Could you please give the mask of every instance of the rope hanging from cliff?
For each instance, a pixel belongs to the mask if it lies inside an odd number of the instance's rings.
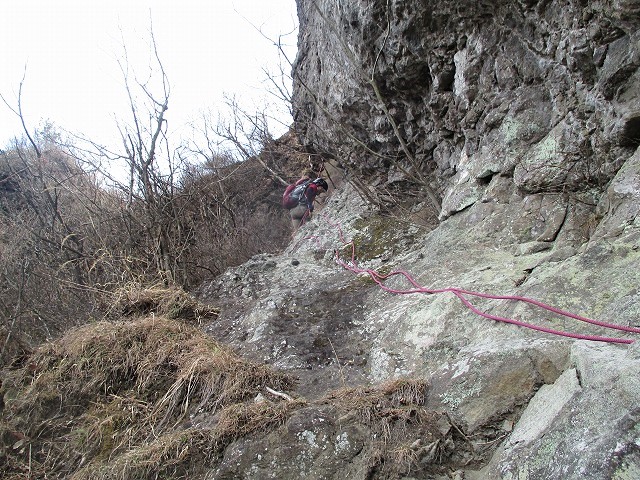
[[[497,295],[471,291],[454,287],[432,289],[422,286],[407,272],[403,270],[397,270],[386,274],[382,274],[374,270],[357,266],[354,242],[345,240],[342,230],[339,224],[332,222],[327,216],[323,214],[327,222],[338,230],[339,236],[344,247],[351,247],[351,257],[347,262],[340,257],[339,249],[335,251],[335,262],[347,270],[357,274],[368,274],[371,278],[382,290],[395,294],[409,294],[420,293],[427,294],[452,293],[470,310],[479,316],[496,321],[513,324],[522,327],[551,334],[575,339],[610,343],[627,344],[634,343],[634,339],[609,337],[596,335],[579,334],[550,328],[533,324],[519,320],[490,314],[481,310],[472,304],[467,297],[476,297],[489,299],[515,301],[527,303],[558,315],[605,328],[632,333],[640,333],[640,328],[614,324],[592,319],[566,311],[527,297],[512,295]],[[412,288],[400,289],[388,287],[384,282],[394,276],[401,276],[411,284]]]

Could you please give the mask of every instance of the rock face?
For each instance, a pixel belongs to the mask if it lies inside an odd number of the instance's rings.
[[[636,2],[605,1],[601,2],[559,1],[475,2],[388,1],[348,2],[299,0],[300,48],[294,71],[296,125],[307,143],[317,151],[330,153],[352,169],[385,173],[387,182],[397,181],[397,172],[419,169],[436,179],[443,198],[442,218],[461,210],[482,199],[485,192],[502,177],[510,178],[510,186],[527,193],[581,191],[588,185],[605,185],[640,141],[639,49],[640,10]],[[414,160],[404,159],[400,139],[407,145]]]
[[[319,460],[305,466],[276,452],[269,454],[269,472],[276,478],[628,479],[640,477],[640,349],[617,341],[640,338],[638,333],[614,330],[557,314],[513,297],[534,299],[575,314],[639,330],[640,318],[640,4],[632,1],[580,1],[448,2],[381,0],[362,2],[298,0],[300,22],[299,53],[295,66],[294,104],[296,124],[311,149],[331,156],[347,173],[313,221],[303,228],[282,256],[259,256],[202,287],[201,297],[222,307],[222,314],[208,331],[247,356],[276,366],[299,377],[298,395],[314,399],[337,387],[373,384],[406,377],[428,381],[425,407],[445,413],[470,448],[467,457],[416,455],[417,461],[440,462],[439,477],[413,466],[393,475],[373,472],[356,475],[347,465],[357,461],[362,433],[354,431],[349,446],[333,423],[322,428],[323,448],[310,427],[282,431],[280,448],[297,437],[293,450]],[[429,205],[419,194],[407,214],[398,207],[385,214],[361,196],[363,179],[370,179],[371,195],[398,185],[397,196],[415,175],[427,176],[443,200],[436,228],[425,228],[408,221]],[[224,464],[242,478],[255,478],[257,452],[274,446],[270,443],[239,443],[227,452]],[[357,268],[374,272],[409,272],[415,284],[396,274],[384,282],[393,291],[424,289],[437,293],[395,294],[380,288],[367,273],[352,272],[335,263],[336,252],[353,268],[346,241],[354,240]],[[507,318],[566,333],[573,337],[542,332],[498,320]],[[318,452],[349,451],[349,461],[339,460]],[[452,291],[452,287],[505,298],[488,298]],[[309,411],[305,426],[327,414]],[[610,338],[595,342],[575,336]],[[466,302],[494,320],[479,316]]]

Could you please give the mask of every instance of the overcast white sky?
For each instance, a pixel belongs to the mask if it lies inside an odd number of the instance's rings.
[[[261,28],[271,39],[293,31],[297,25],[295,0],[42,0],[0,0],[0,93],[10,102],[15,102],[19,84],[26,68],[26,75],[22,95],[23,111],[27,121],[34,128],[45,118],[68,130],[81,133],[98,142],[109,143],[116,133],[114,116],[125,119],[127,113],[127,98],[117,60],[121,54],[123,36],[133,68],[144,74],[149,62],[149,29],[151,16],[159,54],[171,84],[171,93],[167,115],[170,131],[179,136],[181,127],[205,109],[218,109],[224,94],[235,95],[247,106],[269,97],[262,68],[277,71],[278,51],[251,24]],[[0,148],[5,147],[9,139],[22,133],[18,118],[0,102]],[[292,61],[295,54],[296,31],[285,38]]]

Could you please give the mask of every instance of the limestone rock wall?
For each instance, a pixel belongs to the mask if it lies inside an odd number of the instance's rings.
[[[535,1],[299,0],[300,49],[294,68],[295,123],[308,147],[331,157],[346,175],[282,255],[261,255],[201,287],[201,297],[222,307],[221,315],[207,330],[251,359],[273,364],[301,379],[294,395],[318,401],[336,388],[412,378],[429,382],[423,406],[447,417],[447,431],[457,443],[435,457],[418,431],[404,432],[402,452],[406,469],[392,473],[354,467],[366,463],[368,430],[358,423],[309,409],[302,420],[293,418],[267,438],[241,439],[227,450],[217,474],[253,478],[282,478],[576,479],[600,480],[637,478],[640,471],[639,383],[640,353],[638,346],[563,337],[481,317],[453,293],[395,295],[379,287],[366,273],[356,274],[335,263],[336,253],[349,259],[352,239],[358,268],[380,272],[408,271],[419,285],[435,291],[457,287],[475,292],[531,298],[579,315],[640,329],[640,4],[636,1]],[[486,314],[574,334],[639,340],[640,334],[614,331],[508,299],[475,297],[466,299]],[[427,229],[410,220],[424,207],[419,194],[410,212],[384,212],[358,192],[397,185],[396,194],[412,190],[410,176],[425,175],[443,199],[437,227]],[[395,275],[385,285],[397,291],[412,287]],[[402,142],[415,160],[407,161]]]
[[[297,423],[290,441],[290,424],[268,437],[241,440],[227,451],[222,466],[258,479],[266,455],[274,478],[346,478],[587,479],[635,478],[639,468],[638,421],[640,353],[636,345],[589,342],[549,334],[479,317],[451,293],[395,295],[379,288],[366,274],[355,274],[335,263],[336,251],[349,260],[351,256],[343,241],[354,239],[358,267],[381,272],[408,271],[418,283],[436,291],[453,286],[484,293],[526,296],[584,316],[625,326],[640,327],[640,261],[639,182],[640,149],[625,164],[610,185],[599,209],[607,210],[590,240],[579,244],[557,238],[553,241],[520,243],[509,233],[517,207],[498,204],[487,222],[475,222],[475,206],[444,220],[438,228],[428,231],[380,214],[361,200],[348,183],[333,191],[327,202],[282,255],[259,256],[202,287],[201,296],[223,308],[219,317],[207,330],[248,358],[272,364],[300,379],[294,395],[317,401],[336,389],[358,385],[375,385],[402,378],[422,379],[430,384],[423,406],[450,417],[460,443],[437,461],[422,448],[420,433],[409,431],[404,438],[404,451],[416,461],[401,475],[392,476],[352,470],[350,466],[367,464],[371,449],[361,447],[362,435],[343,445],[340,423],[322,416],[308,418],[304,428]],[[472,304],[487,313],[576,334],[638,339],[638,334],[618,332],[555,315],[521,302],[472,298]],[[302,464],[274,453],[290,449],[314,462]],[[395,277],[386,286],[401,290],[412,286]],[[350,452],[346,465],[343,458],[324,454],[342,449]],[[322,438],[323,445],[302,440]],[[438,467],[439,477],[424,466]],[[468,448],[461,456],[461,444]]]
[[[542,1],[450,2],[383,0],[353,2],[337,0],[299,0],[299,52],[294,69],[294,118],[306,144],[320,152],[329,152],[356,171],[382,174],[389,183],[398,180],[397,170],[421,169],[435,181],[443,197],[443,218],[482,199],[484,193],[506,176],[511,189],[529,193],[572,192],[606,184],[640,141],[639,48],[640,7],[634,1]],[[397,124],[398,132],[416,162],[407,162],[390,118]]]

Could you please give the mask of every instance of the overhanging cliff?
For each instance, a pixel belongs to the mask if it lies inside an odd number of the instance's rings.
[[[634,1],[583,2],[579,1],[451,2],[378,0],[362,2],[299,0],[300,23],[299,51],[294,70],[294,119],[305,143],[315,151],[333,156],[344,166],[363,175],[382,174],[382,185],[424,179],[443,196],[442,218],[481,200],[497,183],[507,184],[510,190],[531,193],[582,192],[605,185],[640,142],[639,43],[640,6]]]

